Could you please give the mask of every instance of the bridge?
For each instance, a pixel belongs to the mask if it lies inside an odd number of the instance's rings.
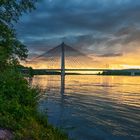
[[[35,63],[38,61],[44,61],[46,65],[44,66],[47,68],[43,69],[35,69],[36,71],[40,71],[48,73],[59,73],[62,75],[60,76],[65,76],[66,73],[71,72],[89,72],[96,71],[100,72],[111,73],[115,71],[126,73],[129,75],[135,75],[136,73],[140,73],[140,70],[138,69],[124,69],[120,70],[120,69],[113,70],[105,68],[91,68],[95,62],[94,60],[85,54],[81,52],[77,49],[71,47],[67,45],[64,42],[59,45],[32,59],[31,61]]]
[[[93,69],[88,67],[90,67],[94,64],[94,60],[85,54],[81,52],[77,49],[71,47],[67,45],[64,42],[62,43],[56,47],[55,47],[36,57],[31,60],[33,62],[34,60],[35,64],[37,61],[41,61],[43,60],[46,64],[45,69],[35,69],[39,71],[54,72],[61,72],[61,75],[65,76],[66,72],[72,72],[93,71],[102,71],[106,69]]]
[[[82,69],[84,68],[80,69],[75,69],[71,68],[73,69],[65,69],[65,71],[107,71],[111,69],[104,69],[102,68],[98,69],[100,68],[90,69]],[[37,70],[41,70],[50,72],[51,71],[61,71],[61,69],[35,69]]]

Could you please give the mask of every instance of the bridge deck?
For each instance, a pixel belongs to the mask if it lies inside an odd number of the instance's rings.
[[[112,69],[65,69],[65,71],[105,71],[110,70]],[[61,71],[61,69],[33,69],[35,70],[46,71],[50,72],[51,71]]]

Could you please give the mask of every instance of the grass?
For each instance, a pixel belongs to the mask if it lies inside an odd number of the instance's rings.
[[[10,68],[1,73],[0,71],[0,128],[5,128],[9,130],[13,133],[14,137],[15,140],[66,140],[68,139],[67,135],[66,135],[58,129],[48,124],[47,117],[43,116],[37,112],[37,102],[38,100],[37,95],[39,94],[39,90],[34,88],[31,88],[23,77],[22,75],[12,68]]]

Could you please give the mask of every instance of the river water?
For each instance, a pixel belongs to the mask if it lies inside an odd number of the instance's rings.
[[[65,79],[59,76],[53,75],[55,76],[34,76],[32,84],[40,87],[44,91],[40,98],[39,106],[39,110],[47,116],[48,116],[49,123],[54,125],[60,128],[66,132],[70,138],[74,138],[76,140],[140,140],[140,77],[130,76],[100,76],[78,75],[69,75],[65,76]]]

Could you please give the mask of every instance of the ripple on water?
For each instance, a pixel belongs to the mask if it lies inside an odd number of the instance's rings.
[[[41,101],[39,105],[40,110],[48,115],[49,122],[63,129],[68,133],[71,138],[75,138],[77,140],[94,140],[92,139],[99,140],[140,140],[140,86],[139,88],[140,82],[140,77],[126,77],[120,76],[122,77],[117,76],[113,77],[107,76],[67,76],[65,80],[65,87],[64,94],[61,90],[60,85],[60,76],[44,76],[43,79],[37,77],[33,80],[36,84],[40,84],[47,92],[43,96]],[[46,100],[45,96],[48,98]]]

